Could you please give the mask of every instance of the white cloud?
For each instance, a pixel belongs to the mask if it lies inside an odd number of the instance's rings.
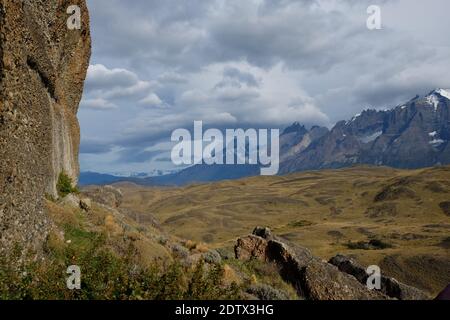
[[[117,109],[120,104],[120,100],[126,99],[128,104],[133,104],[141,101],[146,102],[145,94],[149,97],[149,92],[154,85],[150,81],[146,81],[139,78],[137,74],[128,70],[121,68],[109,68],[102,64],[95,64],[89,66],[86,80],[84,96],[82,103],[82,107],[93,109],[102,110]],[[160,105],[163,102],[159,101]]]
[[[83,108],[91,109],[96,110],[105,110],[116,109],[117,107],[116,105],[102,98],[97,98],[93,99],[83,99],[81,102],[80,107]]]
[[[140,100],[139,99],[139,104],[145,107],[153,108],[157,107],[156,108],[164,107],[164,104],[160,98],[155,93],[151,93],[144,98]]]
[[[135,85],[139,80],[136,74],[132,72],[125,69],[119,68],[109,69],[102,64],[95,64],[88,67],[88,73],[86,81],[86,85],[89,90],[109,90],[116,87],[129,87]]]

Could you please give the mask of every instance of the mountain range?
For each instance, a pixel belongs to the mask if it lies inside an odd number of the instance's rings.
[[[284,130],[280,136],[280,174],[286,174],[300,171],[343,168],[360,164],[410,169],[450,164],[450,90],[436,89],[423,97],[417,96],[405,103],[388,110],[366,110],[347,121],[340,121],[330,130],[324,127],[314,126],[309,129],[297,122]],[[154,177],[142,178],[131,177],[127,178],[91,173],[81,173],[80,184],[107,184],[120,181],[129,181],[144,185],[184,185],[197,182],[210,182],[259,175],[259,165],[202,165],[193,166],[172,174]]]

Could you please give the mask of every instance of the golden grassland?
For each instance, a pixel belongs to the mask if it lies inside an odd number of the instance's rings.
[[[123,207],[138,212],[132,218],[145,226],[148,217],[153,216],[160,221],[163,230],[172,235],[205,243],[214,248],[232,248],[237,237],[247,234],[257,225],[270,227],[274,233],[311,250],[317,256],[328,259],[338,253],[349,255],[365,265],[379,264],[382,271],[406,283],[419,287],[433,294],[438,292],[450,282],[450,167],[440,167],[417,170],[398,170],[382,167],[367,167],[363,166],[345,169],[316,171],[273,177],[254,177],[240,180],[190,186],[179,188],[165,188],[145,187],[124,183],[119,185],[124,194]],[[371,240],[378,240],[388,246],[381,248],[363,246]]]

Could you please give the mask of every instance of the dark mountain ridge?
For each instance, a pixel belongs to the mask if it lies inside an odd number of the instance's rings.
[[[314,126],[309,129],[297,122],[285,129],[280,136],[280,174],[311,170],[342,168],[360,164],[410,169],[450,164],[450,90],[436,89],[423,97],[417,96],[406,103],[388,110],[366,110],[347,121],[340,121],[330,130],[324,127]],[[107,180],[111,183],[119,181],[130,181],[145,185],[182,185],[199,182],[210,182],[259,175],[259,165],[201,165],[193,166],[173,174],[142,179],[133,178],[105,177],[98,177],[101,183],[95,183],[95,179],[88,181],[92,184],[106,184],[101,181]],[[87,184],[82,174],[80,180],[81,184]]]
[[[346,167],[357,164],[383,165],[392,167],[409,169],[441,165],[450,163],[450,119],[449,115],[450,91],[437,89],[422,98],[417,97],[404,104],[389,110],[380,111],[374,110],[367,110],[347,121],[341,121],[328,133],[308,146],[305,150],[295,153],[281,163],[280,174],[314,169],[337,168]]]

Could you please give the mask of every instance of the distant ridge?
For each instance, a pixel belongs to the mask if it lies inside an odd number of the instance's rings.
[[[342,168],[360,164],[410,169],[450,164],[450,90],[442,89],[434,89],[424,97],[416,96],[411,100],[389,110],[366,110],[346,121],[340,121],[330,130],[324,127],[314,126],[308,129],[297,121],[285,129],[280,137],[280,174],[311,170]],[[140,179],[119,177],[89,173],[83,173],[80,178],[80,184],[106,184],[122,181],[130,181],[144,185],[169,185],[178,186],[194,183],[213,182],[259,175],[259,166],[251,165],[196,165],[173,174]]]
[[[80,174],[79,181],[79,185],[81,186],[92,185],[106,185],[111,184],[129,179],[126,177],[120,177],[112,175],[93,172],[81,172]]]

